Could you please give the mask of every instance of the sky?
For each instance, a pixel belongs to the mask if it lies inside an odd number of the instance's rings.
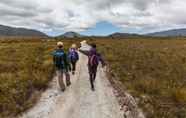
[[[58,35],[70,31],[78,32],[83,34],[92,35],[106,35],[114,32],[137,33],[141,34],[151,32],[176,28],[186,28],[186,4],[185,0],[0,0],[0,24],[5,25],[17,27],[22,27],[36,29],[44,32],[50,35]]]

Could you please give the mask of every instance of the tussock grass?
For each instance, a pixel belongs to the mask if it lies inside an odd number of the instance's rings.
[[[120,81],[123,83],[124,88],[134,96],[140,100],[138,104],[143,110],[147,118],[186,118],[186,44],[186,40],[179,40],[184,38],[144,38],[145,39],[137,38],[133,38],[129,40],[108,39],[100,38],[84,38],[86,39],[90,39],[90,42],[96,42],[100,51],[102,52],[108,62],[110,67],[114,74],[118,76]],[[14,117],[18,114],[31,107],[35,102],[40,94],[40,92],[46,88],[53,75],[54,70],[52,64],[51,52],[55,49],[56,42],[61,39],[53,40],[44,40],[28,39],[26,40],[0,40],[0,117]],[[69,40],[63,40],[67,49],[71,44],[75,42],[81,42],[77,39],[73,39]]]
[[[40,93],[48,87],[48,84],[52,78],[54,73],[54,68],[53,68],[51,52],[56,48],[56,44],[57,40],[44,40],[36,39],[18,40],[9,39],[5,40],[0,40],[0,117],[6,118],[7,117],[15,117],[20,113],[33,106],[37,99],[40,95]],[[74,41],[72,40],[66,40],[64,41],[65,45],[65,50],[67,50]]]
[[[110,67],[114,73],[114,74],[118,76],[123,85],[126,90],[139,99],[139,107],[143,108],[143,112],[144,111],[147,118],[186,118],[186,40],[170,39],[172,40],[155,38],[147,39],[142,39],[138,39],[128,40],[120,40],[114,39],[106,40],[91,40],[98,44],[99,49],[104,55],[109,64]]]

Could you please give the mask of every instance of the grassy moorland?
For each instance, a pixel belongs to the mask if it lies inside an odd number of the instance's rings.
[[[109,64],[111,70],[123,84],[123,88],[134,96],[139,99],[139,105],[144,111],[147,118],[186,118],[186,44],[186,40],[183,38],[175,39],[171,39],[162,38],[164,39],[150,38],[138,38],[127,40],[112,39],[96,38],[86,38],[97,43],[99,49],[104,55]],[[35,39],[28,40],[0,40],[0,112],[0,117],[13,117],[32,106],[36,101],[40,94],[47,86],[53,75],[54,70],[52,64],[52,58],[50,54],[55,47],[57,41],[53,40],[43,40]],[[67,48],[74,42],[79,42],[79,39],[74,39],[77,41],[71,40],[64,40],[65,46]]]
[[[122,40],[113,39],[107,40],[99,40],[93,41],[98,44],[100,50],[104,55],[107,60],[112,71],[118,78],[123,84],[124,89],[139,99],[139,105],[144,111],[147,118],[186,118],[186,42],[185,38],[173,39],[160,39],[150,38],[144,39],[138,38],[140,39]]]
[[[21,112],[29,108],[35,103],[41,92],[47,88],[47,86],[53,75],[54,69],[52,65],[52,61],[51,52],[55,49],[56,43],[58,41],[41,40],[37,39],[17,40],[2,40],[4,39],[0,40],[0,117],[13,117],[20,113]],[[66,49],[70,46],[73,41],[71,40],[69,41],[64,41]]]

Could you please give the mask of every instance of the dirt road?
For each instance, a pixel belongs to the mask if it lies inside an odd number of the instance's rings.
[[[80,61],[78,62],[77,71],[76,75],[72,76],[71,81],[72,79],[72,84],[65,92],[61,92],[59,89],[57,82],[57,78],[55,77],[48,90],[44,93],[43,94],[40,100],[37,105],[28,111],[27,113],[23,114],[22,118],[123,118],[123,115],[121,110],[120,112],[120,107],[115,96],[113,92],[113,90],[109,82],[106,77],[106,75],[104,71],[105,70],[100,67],[98,68],[98,72],[95,84],[95,92],[91,91],[90,86],[88,73],[87,66],[87,57],[84,55],[80,53]],[[82,48],[86,49],[90,47],[83,46]]]

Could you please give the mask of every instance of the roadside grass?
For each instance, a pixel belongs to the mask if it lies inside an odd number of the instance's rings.
[[[15,117],[22,112],[33,106],[39,97],[41,92],[45,90],[48,86],[48,84],[51,80],[53,76],[54,72],[54,69],[52,63],[52,59],[51,52],[56,48],[56,44],[57,40],[42,40],[38,39],[22,40],[17,40],[11,39],[13,40],[0,40],[0,96],[0,117],[7,118],[5,117],[10,118]],[[65,50],[67,50],[73,42],[77,42],[78,41],[68,40],[64,40],[65,46]]]
[[[142,108],[147,118],[186,118],[186,40],[170,39],[172,40],[164,39],[164,40],[156,38],[148,39],[144,39],[136,38],[138,39],[125,40],[114,39],[104,40],[91,40],[91,42],[95,42],[97,44],[100,51],[105,57],[109,64],[109,66],[113,72],[119,79],[122,83],[127,92],[131,93],[134,96],[139,99],[138,105]]]

